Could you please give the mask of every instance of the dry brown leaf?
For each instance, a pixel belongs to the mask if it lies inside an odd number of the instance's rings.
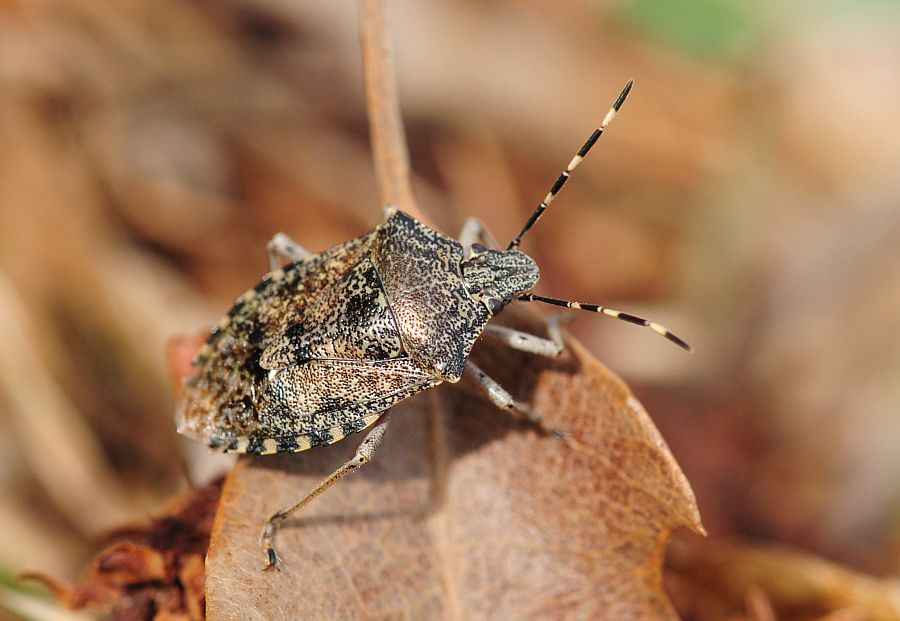
[[[298,455],[242,459],[226,481],[207,560],[208,619],[381,619],[394,618],[543,619],[663,619],[676,617],[661,584],[661,562],[671,529],[683,526],[703,532],[691,488],[650,419],[625,385],[574,342],[567,354],[553,363],[482,344],[474,352],[483,367],[512,389],[517,398],[530,400],[550,424],[573,434],[566,445],[516,421],[467,391],[438,387],[445,408],[432,409],[424,395],[392,409],[395,421],[372,463],[319,498],[280,531],[276,542],[284,562],[280,572],[262,572],[264,558],[258,540],[263,523],[272,512],[291,502],[352,454],[362,436]]]

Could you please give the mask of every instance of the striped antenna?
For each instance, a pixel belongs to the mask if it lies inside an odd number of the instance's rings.
[[[591,135],[575,155],[553,185],[544,199],[534,211],[520,232],[510,243],[507,250],[517,249],[526,233],[535,225],[566,183],[574,171],[603,133],[605,129],[614,118],[626,99],[634,83],[633,77],[628,82],[604,118],[601,124]]]
[[[529,293],[518,295],[517,300],[527,302],[541,302],[560,307],[583,310],[601,314],[634,324],[646,327],[686,350],[691,352],[691,347],[683,340],[661,325],[638,316],[601,306],[541,296]]]

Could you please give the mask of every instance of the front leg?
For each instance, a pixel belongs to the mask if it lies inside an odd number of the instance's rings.
[[[559,356],[565,347],[561,329],[560,328],[560,316],[551,316],[546,321],[549,339],[542,338],[529,333],[489,323],[483,330],[483,335],[498,341],[512,349],[552,358]]]

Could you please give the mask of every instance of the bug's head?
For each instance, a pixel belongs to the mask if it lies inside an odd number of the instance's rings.
[[[486,305],[492,316],[497,314],[519,294],[531,289],[539,280],[539,268],[532,258],[519,250],[507,250],[503,251],[488,249],[480,244],[472,244],[470,256],[461,264],[463,276],[470,294],[474,298],[481,301]]]

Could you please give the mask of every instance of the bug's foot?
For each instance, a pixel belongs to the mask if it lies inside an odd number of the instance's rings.
[[[547,425],[542,420],[538,424],[540,432],[545,436],[552,437],[562,443],[566,443],[570,435],[565,432]]]
[[[529,405],[521,402],[515,402],[514,410],[529,422],[537,427],[542,434],[548,436],[552,436],[564,443],[568,438],[568,434],[564,432],[549,426],[545,421],[542,416],[533,411]]]
[[[272,545],[268,544],[266,548],[267,560],[267,564],[263,567],[263,571],[280,571],[280,558]]]
[[[260,538],[260,542],[266,555],[267,562],[263,569],[265,571],[275,571],[279,570],[280,558],[275,549],[273,541],[274,534],[278,523],[277,516],[273,516],[267,523],[263,530]]]

